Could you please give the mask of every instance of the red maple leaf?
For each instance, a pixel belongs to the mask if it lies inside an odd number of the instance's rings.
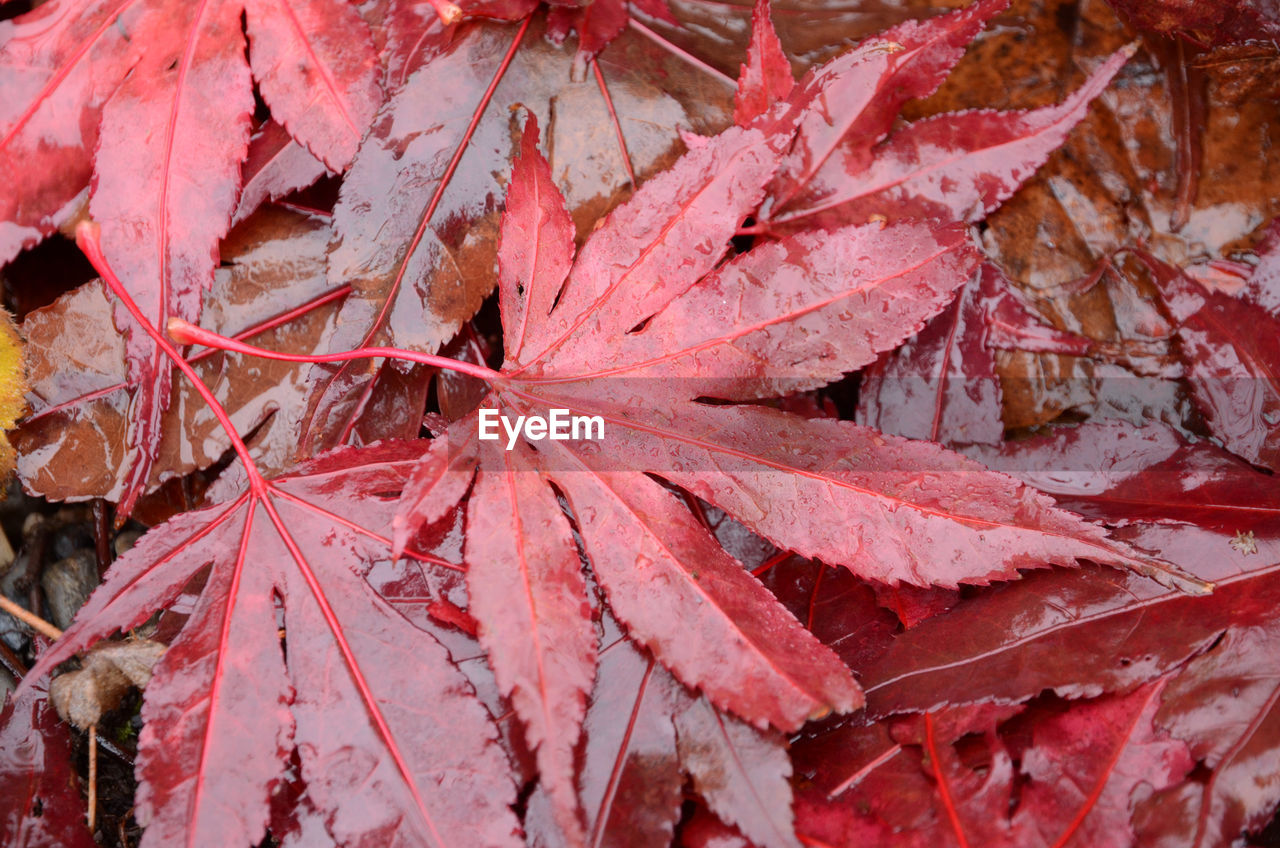
[[[203,294],[212,281],[219,243],[235,211],[253,111],[253,82],[288,133],[333,171],[344,170],[381,99],[377,59],[369,30],[354,7],[341,0],[79,0],[57,0],[4,25],[0,43],[0,180],[7,188],[0,206],[0,265],[47,234],[75,211],[72,200],[88,185],[90,214],[102,223],[103,250],[151,319],[161,326],[170,315],[198,320]],[[127,477],[118,494],[121,514],[127,515],[147,484],[162,434],[161,419],[170,402],[171,370],[163,354],[144,333],[128,333],[127,359],[134,388],[128,431]],[[123,311],[116,316],[120,326],[132,326]]]
[[[821,216],[827,230],[766,219],[756,233],[795,231],[730,255],[730,243],[746,218],[812,200],[811,183],[833,162],[880,175],[881,154],[894,172],[892,191],[875,182],[887,218],[907,218],[930,202],[933,173],[968,177],[946,218],[977,218],[1003,198],[1056,143],[1124,60],[1122,51],[1062,107],[1029,115],[953,116],[975,139],[1016,145],[1019,161],[979,167],[989,149],[959,146],[958,163],[909,156],[943,124],[881,141],[905,92],[928,93],[996,2],[896,31],[809,75],[784,100],[695,148],[669,171],[650,180],[574,251],[574,227],[537,142],[536,123],[527,123],[499,236],[505,362],[502,371],[386,347],[322,355],[267,354],[169,317],[170,334],[182,341],[304,362],[392,357],[462,371],[488,383],[482,407],[433,441],[345,448],[270,481],[255,466],[230,421],[207,388],[197,385],[243,462],[218,485],[212,505],[173,520],[151,534],[115,570],[37,674],[118,628],[129,628],[169,603],[208,566],[197,610],[158,668],[143,712],[140,810],[151,840],[260,839],[274,789],[296,748],[310,803],[338,838],[508,844],[517,834],[510,766],[497,746],[498,730],[447,653],[429,634],[405,621],[360,573],[371,561],[409,552],[419,531],[465,501],[468,608],[501,689],[534,753],[552,827],[573,843],[600,833],[612,801],[578,784],[575,757],[594,726],[588,701],[601,662],[582,555],[629,638],[653,652],[641,658],[645,681],[668,670],[702,700],[682,708],[666,704],[653,715],[653,733],[667,741],[709,806],[755,840],[787,844],[785,802],[751,810],[749,787],[786,780],[776,741],[754,735],[728,713],[758,728],[789,730],[862,704],[862,691],[834,652],[827,648],[730,554],[686,506],[694,494],[783,549],[889,584],[950,587],[1019,577],[1019,569],[1074,564],[1081,558],[1132,569],[1194,591],[1205,587],[1056,506],[1029,487],[929,442],[913,442],[838,420],[812,420],[758,402],[820,386],[873,362],[950,304],[980,263],[964,227],[914,220],[850,225],[839,214]],[[599,422],[599,439],[553,440],[530,428],[497,445],[482,436],[482,419],[555,421],[555,409]],[[88,229],[84,245],[141,334],[195,381],[191,368],[127,294]],[[677,784],[667,745],[661,767],[665,809],[638,810],[648,834],[670,829]],[[716,775],[735,748],[765,741],[758,774]],[[846,122],[833,129],[822,114],[831,104],[852,104]],[[707,727],[718,725],[725,744],[709,753]],[[431,210],[410,223],[420,237]]]
[[[1151,790],[1177,785],[1193,766],[1186,745],[1155,723],[1163,680],[1124,695],[1077,702],[1006,706],[987,704],[953,708],[871,726],[850,725],[800,742],[794,755],[814,783],[797,802],[797,831],[804,839],[844,845],[869,841],[908,846],[1062,846],[1077,840],[1089,845],[1126,846],[1135,844],[1130,817],[1132,804]]]
[[[296,747],[309,797],[337,839],[424,844],[518,844],[519,823],[510,809],[516,791],[494,722],[446,651],[430,634],[410,624],[361,577],[361,565],[385,556],[391,542],[385,536],[400,488],[430,442],[387,443],[370,449],[339,451],[271,481],[264,480],[218,402],[168,340],[153,327],[107,265],[90,225],[81,225],[81,244],[141,328],[198,389],[228,434],[243,465],[222,487],[229,496],[163,524],[118,563],[61,640],[43,655],[28,679],[37,680],[63,660],[119,628],[131,628],[174,601],[191,580],[208,568],[198,606],[155,670],[143,711],[146,726],[139,743],[139,815],[149,844],[197,843],[248,844],[260,841],[267,827],[271,789],[283,780],[290,755]]]
[[[397,550],[466,497],[468,584],[472,610],[497,680],[524,724],[558,828],[574,843],[586,832],[572,765],[596,663],[590,603],[570,523],[557,498],[566,499],[584,552],[615,616],[684,684],[753,724],[793,730],[809,718],[857,707],[862,697],[848,670],[727,553],[660,478],[713,503],[777,545],[885,582],[948,586],[1017,577],[1018,569],[1085,558],[1140,570],[1186,588],[1198,587],[1019,484],[932,444],[895,439],[846,422],[805,419],[745,402],[823,384],[893,348],[946,305],[977,267],[977,256],[959,228],[920,223],[856,226],[786,237],[726,259],[728,239],[759,202],[807,112],[804,106],[847,78],[818,74],[753,126],[731,129],[699,146],[608,217],[574,258],[572,223],[540,152],[532,118],[526,128],[500,235],[499,276],[506,362],[501,372],[455,365],[488,381],[490,396],[435,443],[407,486],[397,520]],[[489,423],[552,417],[555,409],[600,420],[607,435],[597,442],[548,440],[546,430],[496,444],[482,437]],[[319,357],[266,353],[173,320],[169,332],[184,341],[303,362],[387,355],[442,365],[440,358],[377,347]]]

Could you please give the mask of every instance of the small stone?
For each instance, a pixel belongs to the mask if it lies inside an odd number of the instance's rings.
[[[44,568],[41,579],[51,622],[64,631],[70,624],[76,613],[99,583],[96,555],[91,551],[81,550]]]

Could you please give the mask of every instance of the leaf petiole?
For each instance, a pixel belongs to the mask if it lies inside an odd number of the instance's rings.
[[[78,246],[101,276],[102,280],[121,301],[140,326],[155,342],[160,349],[191,382],[213,413],[228,436],[233,449],[242,461],[255,489],[264,482],[249,451],[221,404],[195,372],[193,368],[173,345],[143,313],[108,263],[102,250],[98,225],[90,221],[83,221],[76,227],[76,242]]]
[[[395,358],[453,371],[475,377],[491,384],[503,380],[500,373],[486,367],[446,357],[396,348],[380,347],[365,347],[337,353],[304,355],[279,352],[253,346],[194,325],[180,318],[174,317],[168,320],[167,330],[171,338],[180,344],[198,344],[227,351],[283,361],[317,363],[343,362],[365,358]]]

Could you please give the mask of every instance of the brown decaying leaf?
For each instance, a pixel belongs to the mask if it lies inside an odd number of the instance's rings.
[[[1074,134],[1017,196],[989,218],[985,246],[1011,280],[1035,298],[1037,309],[1056,326],[1117,346],[1167,344],[1168,324],[1155,307],[1156,294],[1144,265],[1120,249],[1143,245],[1164,263],[1190,269],[1229,259],[1252,244],[1279,210],[1275,191],[1280,126],[1268,96],[1239,96],[1248,79],[1266,74],[1265,58],[1161,53],[1141,50]],[[1028,109],[1059,100],[1083,72],[1130,38],[1106,3],[1016,3],[1001,27],[988,30],[936,97],[908,109],[912,116],[995,105]],[[1040,425],[1065,414],[1122,417],[1135,423],[1155,417],[1178,425],[1190,412],[1186,389],[1145,379],[1151,373],[1121,360],[1118,368],[1070,357],[1023,353],[998,357],[1000,377],[1019,391],[1005,395],[1005,422],[1015,428]],[[1174,128],[1186,104],[1164,71],[1170,63],[1193,63],[1203,72],[1206,89],[1197,192],[1186,200],[1185,223],[1176,231],[1172,223],[1180,205],[1180,140]],[[1029,70],[1018,57],[1030,49],[1042,60]],[[1017,88],[1004,83],[1013,73],[1024,79]]]
[[[88,729],[98,724],[103,714],[118,707],[123,697],[131,688],[144,689],[151,679],[153,667],[165,651],[166,645],[143,639],[99,643],[86,654],[79,669],[62,674],[50,681],[49,698],[60,717],[82,729]]]

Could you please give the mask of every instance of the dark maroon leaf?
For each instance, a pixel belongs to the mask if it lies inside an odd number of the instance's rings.
[[[72,768],[69,730],[46,700],[43,686],[27,686],[17,697],[7,696],[0,712],[0,798],[4,799],[0,815],[0,841],[15,848],[88,848],[96,844],[85,824],[86,810],[77,777]]]
[[[1266,0],[1212,0],[1208,2],[1191,0],[1109,0],[1133,26],[1165,34],[1186,34],[1200,40],[1214,43],[1267,38],[1280,41],[1280,10]]]
[[[1142,547],[1159,550],[1163,556],[1199,570],[1199,576],[1216,581],[1214,594],[1199,599],[1169,592],[1137,577],[1089,568],[1077,574],[1048,573],[995,589],[900,635],[889,650],[861,674],[871,713],[878,715],[992,698],[1007,702],[1022,701],[1048,688],[1065,697],[1086,697],[1109,691],[1127,691],[1174,668],[1212,644],[1227,627],[1264,618],[1280,587],[1275,575],[1280,549],[1274,540],[1241,535],[1247,544],[1234,537],[1175,524],[1126,534]]]
[[[1096,348],[1089,339],[1063,332],[1041,322],[1019,299],[997,267],[986,261],[955,302],[930,322],[913,340],[883,358],[865,372],[860,387],[856,421],[888,433],[950,444],[999,444],[1005,435],[1001,415],[1001,385],[996,366],[995,348],[1088,356]]]
[[[1153,422],[1138,430],[1120,420],[1056,429],[1050,434],[993,448],[971,448],[967,452],[993,469],[1002,470],[1054,496],[1062,505],[1104,523],[1121,524],[1133,521],[1177,520],[1230,534],[1253,534],[1274,538],[1280,535],[1280,494],[1271,475],[1262,473],[1220,448],[1205,441],[1189,442],[1168,426]]]
[[[1280,798],[1271,766],[1280,742],[1280,711],[1280,669],[1276,664],[1275,623],[1270,620],[1229,630],[1215,646],[1189,663],[1166,687],[1155,722],[1189,745],[1193,757],[1211,770],[1206,776],[1160,793],[1144,804],[1140,834],[1144,843],[1154,845],[1223,846],[1232,844],[1243,831],[1256,831],[1269,821]]]
[[[885,651],[898,627],[897,620],[877,603],[877,592],[846,569],[829,566],[817,561],[791,556],[760,574],[760,579],[811,632],[836,652],[849,667],[856,670],[864,668],[870,660]]]
[[[1176,340],[1196,402],[1214,435],[1230,450],[1252,463],[1280,471],[1280,316],[1244,299],[1206,290],[1169,265],[1146,253],[1145,257],[1159,281],[1163,302],[1177,324]]]
[[[904,845],[986,845],[1031,848],[1066,845],[1078,840],[1088,845],[1125,846],[1136,844],[1129,823],[1131,806],[1155,789],[1175,785],[1193,766],[1184,744],[1153,723],[1163,683],[1152,683],[1128,695],[1071,703],[1056,702],[1008,707],[978,705],[908,718],[883,726],[844,728],[802,743],[796,756],[814,772],[818,784],[798,802],[798,833],[830,839],[836,834],[856,834]],[[848,751],[853,757],[842,757],[835,751]]]
[[[1030,730],[1030,747],[1021,754],[1021,771],[1030,784],[1022,789],[1017,812],[1014,816],[1015,844],[1065,845],[1069,842],[1119,848],[1136,844],[1130,820],[1133,804],[1152,791],[1175,785],[1192,769],[1193,761],[1182,741],[1163,729],[1155,718],[1164,683],[1152,683],[1126,696],[1101,699],[1079,703],[1035,721]]]

